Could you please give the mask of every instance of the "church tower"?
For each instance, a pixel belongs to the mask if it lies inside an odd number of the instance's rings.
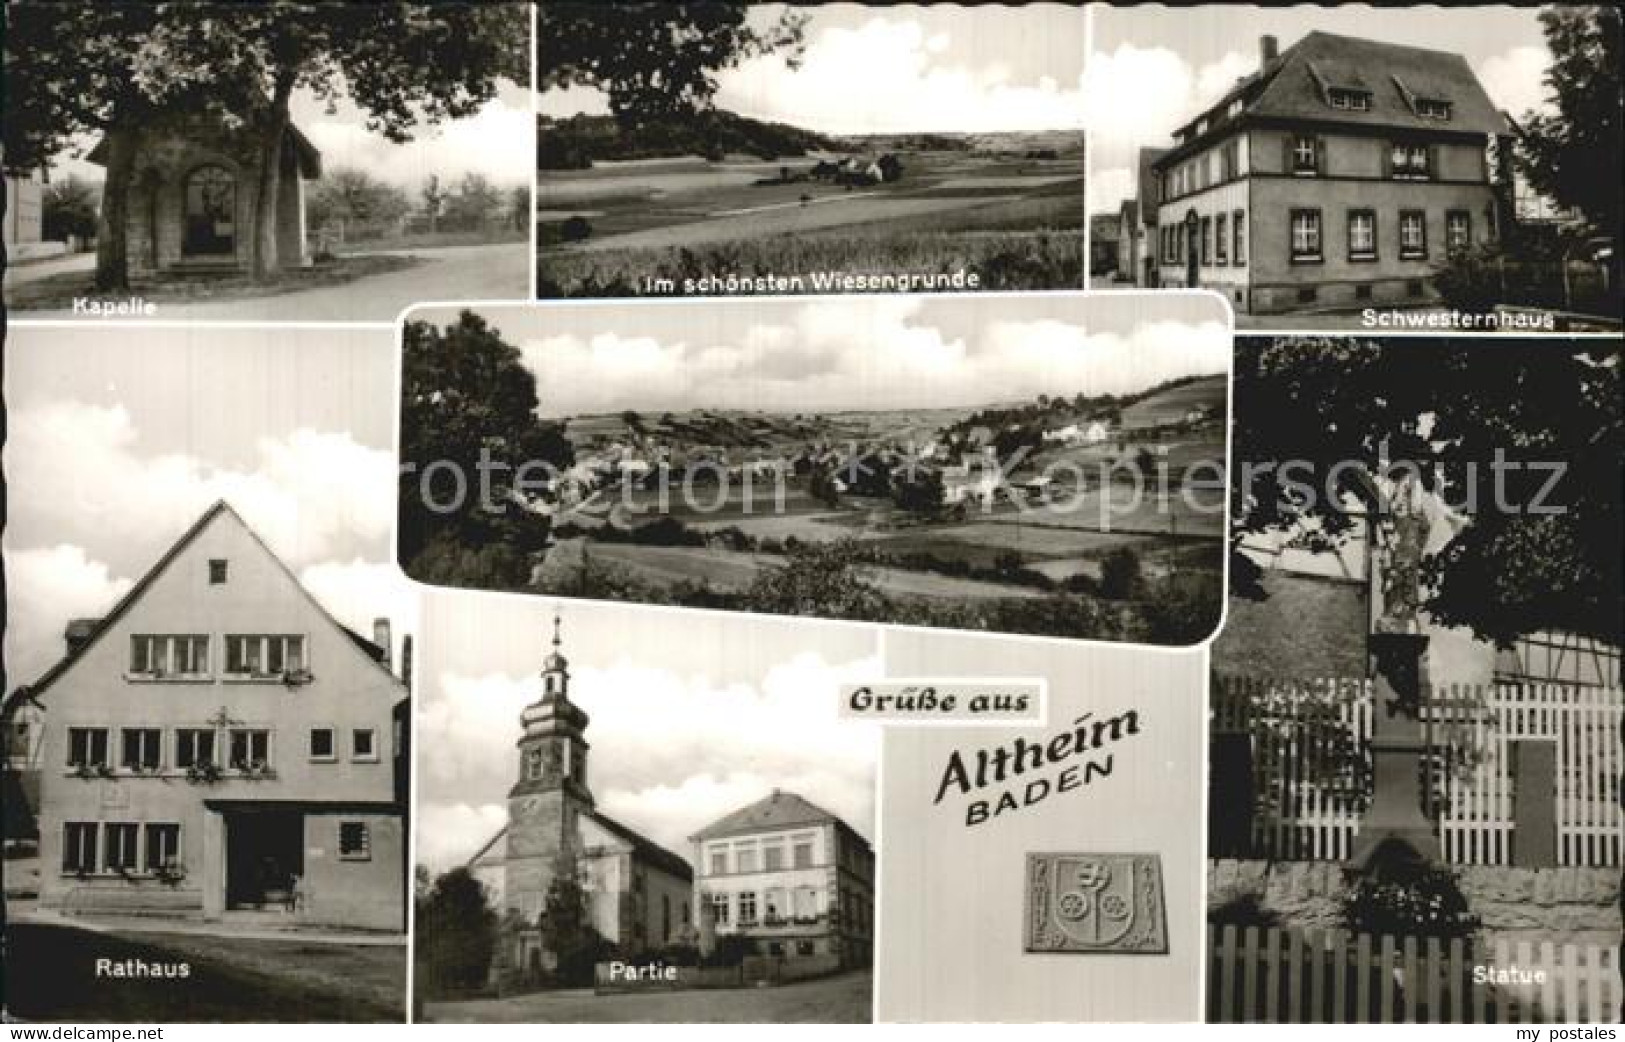
[[[589,716],[569,700],[569,665],[561,650],[561,621],[555,614],[552,650],[544,660],[542,696],[521,712],[522,733],[518,741],[518,777],[509,794],[505,891],[507,908],[517,913],[526,924],[533,924],[545,904],[547,890],[557,868],[579,854],[579,817],[595,805],[587,783],[587,744],[584,735]]]

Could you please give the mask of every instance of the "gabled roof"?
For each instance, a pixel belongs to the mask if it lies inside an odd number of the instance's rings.
[[[1507,134],[1509,124],[1492,102],[1465,58],[1455,53],[1313,31],[1281,53],[1278,58],[1239,81],[1226,95],[1180,128],[1188,140],[1155,160],[1158,169],[1195,151],[1222,130],[1244,120],[1299,120],[1340,123],[1375,128],[1489,135]],[[1329,95],[1333,89],[1369,92],[1371,105],[1367,111],[1332,108]],[[1450,120],[1425,119],[1416,109],[1419,100],[1446,101],[1452,108]],[[1227,113],[1232,103],[1240,98],[1243,110],[1233,118]],[[1199,135],[1193,131],[1205,119],[1209,127]]]
[[[585,816],[606,830],[629,844],[633,849],[635,856],[660,869],[685,880],[691,880],[693,876],[692,868],[686,859],[654,842],[631,828],[595,810],[586,810]],[[510,826],[504,825],[467,861],[467,865],[473,866],[493,850],[508,834]]]
[[[220,517],[225,516],[235,520],[259,547],[287,576],[322,618],[348,636],[365,655],[396,684],[402,683],[384,664],[383,650],[342,625],[310,594],[292,571],[225,500],[219,500],[206,510],[113,607],[105,616],[97,620],[74,620],[89,624],[88,631],[80,643],[27,688],[29,699],[36,700],[95,645],[104,634],[139,602],[149,588],[176,558],[195,541],[198,536]]]
[[[845,823],[833,814],[796,794],[776,789],[768,796],[729,814],[698,831],[692,838],[700,840],[772,830],[834,823],[845,827]]]
[[[290,122],[287,128],[287,145],[292,150],[301,177],[306,180],[315,180],[321,176],[322,164],[320,151],[298,127]],[[86,155],[85,160],[105,167],[108,153],[107,136],[105,134]]]

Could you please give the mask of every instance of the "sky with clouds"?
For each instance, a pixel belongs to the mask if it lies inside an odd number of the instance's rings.
[[[837,685],[880,675],[875,630],[871,627],[530,597],[434,590],[424,595],[422,679],[416,728],[435,740],[419,744],[417,859],[437,873],[467,861],[506,823],[506,796],[517,774],[521,710],[541,696],[540,672],[558,612],[571,676],[570,698],[588,714],[589,783],[598,810],[687,857],[687,837],[712,821],[781,787],[820,805],[872,839],[879,735],[874,725],[839,721]]]
[[[810,7],[799,64],[793,69],[784,53],[756,56],[717,74],[716,106],[750,117],[833,134],[945,131],[976,132],[1080,129],[1083,124],[1083,59],[1086,52],[1085,17],[1080,7],[1053,4],[977,7],[956,6],[878,8],[844,3]],[[559,117],[608,111],[600,91],[580,87],[540,93],[540,112]],[[753,8],[751,22],[766,26],[782,16],[784,5],[764,4]],[[546,41],[542,41],[538,61],[547,62]]]
[[[1223,301],[1210,295],[1157,295],[1117,294],[1086,298],[1058,295],[923,297],[852,296],[836,301],[754,301],[723,308],[691,302],[486,308],[481,312],[521,353],[537,379],[543,414],[557,417],[632,409],[651,412],[717,408],[788,412],[974,406],[1033,400],[1037,395],[1129,393],[1178,376],[1228,372],[1230,337]],[[453,320],[455,311],[422,308],[413,316],[440,325]]]
[[[1366,5],[1308,6],[1272,8],[1216,4],[1193,8],[1169,8],[1158,5],[1096,8],[1084,95],[1091,150],[1090,212],[1113,212],[1134,190],[1135,155],[1141,146],[1167,147],[1173,129],[1221,96],[1239,78],[1258,69],[1259,36],[1275,35],[1283,51],[1312,30],[1455,52],[1464,56],[1497,106],[1518,116],[1542,103],[1544,90],[1541,80],[1549,58],[1535,8],[1430,6],[1374,9]]]
[[[330,106],[307,93],[296,94],[292,102],[293,122],[322,153],[324,171],[355,167],[414,195],[430,176],[438,176],[443,185],[456,185],[468,171],[478,172],[497,185],[507,187],[530,185],[534,176],[534,114],[530,89],[504,81],[493,99],[472,116],[419,127],[408,142],[397,144],[365,128],[366,114],[343,97]],[[53,175],[73,174],[98,183],[105,176],[101,167],[79,158],[95,144],[94,137],[80,140],[53,164]]]
[[[415,627],[415,599],[389,557],[394,491],[393,429],[394,339],[389,331],[182,329],[83,326],[79,328],[11,328],[4,364],[10,425],[4,451],[9,513],[3,539],[10,607],[4,648],[12,684],[31,682],[60,656],[65,622],[106,613],[211,503],[226,498],[339,621],[367,635],[376,616],[391,617],[397,641]]]

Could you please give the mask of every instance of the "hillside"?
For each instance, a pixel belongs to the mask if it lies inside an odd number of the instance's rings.
[[[838,140],[786,124],[759,121],[718,109],[686,121],[674,121],[625,129],[611,116],[578,115],[561,120],[537,116],[537,163],[540,170],[589,169],[594,161],[624,160],[694,156],[718,159],[729,153],[748,154],[766,160],[802,156],[811,151],[838,151],[845,146]]]

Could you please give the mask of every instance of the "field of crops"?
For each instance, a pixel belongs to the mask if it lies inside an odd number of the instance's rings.
[[[1060,159],[1020,159],[955,151],[906,154],[904,176],[893,183],[848,187],[815,181],[756,182],[804,172],[814,160],[707,162],[698,158],[600,164],[586,171],[544,172],[538,184],[538,294],[544,297],[682,292],[682,280],[716,276],[804,276],[815,273],[912,274],[977,273],[986,289],[1073,289],[1083,285],[1083,184],[1081,155]],[[572,215],[586,219],[591,233],[585,240],[563,243],[562,226]],[[650,290],[649,279],[671,279],[676,289]]]

